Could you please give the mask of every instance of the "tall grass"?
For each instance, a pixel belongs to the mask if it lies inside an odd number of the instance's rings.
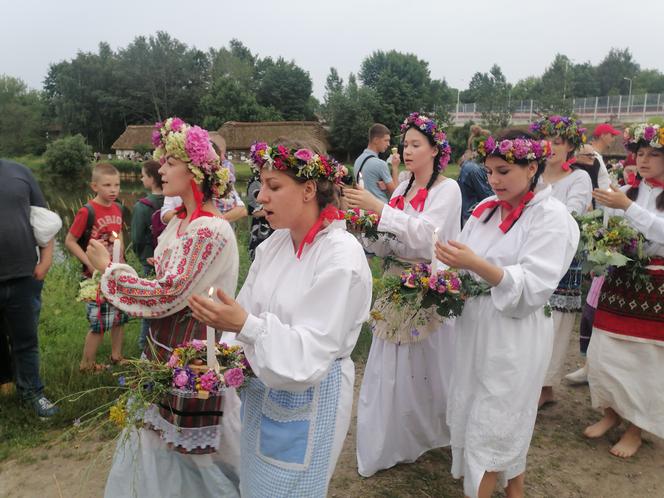
[[[54,264],[47,277],[42,295],[42,308],[39,323],[41,372],[47,395],[53,401],[65,399],[75,393],[95,390],[75,402],[65,400],[60,402],[61,414],[48,421],[41,421],[34,416],[31,409],[23,406],[15,396],[0,399],[0,461],[13,455],[22,448],[39,445],[61,437],[65,429],[71,429],[75,420],[90,410],[112,401],[120,393],[114,389],[118,382],[111,371],[93,375],[79,373],[79,364],[88,324],[85,315],[85,305],[75,301],[78,290],[80,263],[63,254],[60,260]],[[51,201],[51,208],[59,212],[64,218],[64,233],[73,220],[73,216],[83,203],[84,191],[78,191],[78,197],[66,194],[60,195],[57,185],[42,183],[42,187],[52,189],[46,192]],[[249,218],[237,221],[234,228],[237,238],[240,260],[238,291],[244,281],[250,265],[248,249]],[[140,325],[139,320],[132,320],[125,327],[124,353],[126,357],[137,357],[139,353],[137,342]],[[352,356],[354,360],[364,361],[367,357],[371,342],[371,332],[365,323]],[[248,165],[239,163],[236,167],[237,189],[242,195],[246,190],[246,184],[251,174]],[[98,353],[98,360],[104,364],[110,356],[110,337],[106,337]],[[380,258],[372,258],[370,264],[374,277],[379,277],[382,271]],[[24,164],[39,168],[40,158],[17,158]],[[455,179],[459,168],[452,164],[445,173]],[[138,262],[129,250],[127,255],[130,262],[138,269]],[[106,437],[113,437],[113,432],[107,430],[102,434]]]

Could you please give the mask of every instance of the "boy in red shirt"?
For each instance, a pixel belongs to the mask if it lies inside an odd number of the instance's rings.
[[[99,163],[94,166],[92,174],[91,188],[96,193],[95,197],[78,211],[65,240],[65,246],[83,265],[83,277],[90,278],[94,270],[85,252],[89,240],[94,239],[105,245],[111,255],[115,237],[122,238],[122,210],[116,202],[120,189],[120,178],[118,170],[112,165],[107,163]],[[104,301],[100,306],[96,303],[88,303],[86,312],[90,327],[85,340],[80,370],[96,372],[103,370],[108,366],[96,363],[97,351],[103,340],[103,332],[111,330],[111,363],[116,364],[122,362],[123,324],[128,321],[127,315]]]

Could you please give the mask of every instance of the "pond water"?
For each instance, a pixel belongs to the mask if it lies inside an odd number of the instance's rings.
[[[61,262],[64,258],[64,240],[76,214],[83,205],[94,197],[94,192],[90,189],[88,173],[79,177],[73,176],[66,177],[38,175],[37,179],[50,209],[58,213],[63,220],[63,227],[58,234],[56,242],[55,260]],[[121,177],[121,191],[118,201],[123,205],[124,235],[124,241],[130,241],[129,230],[132,209],[136,202],[148,193],[134,175]]]

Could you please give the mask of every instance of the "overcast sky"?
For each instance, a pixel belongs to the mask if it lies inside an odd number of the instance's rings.
[[[310,73],[317,98],[323,97],[325,80],[331,66],[335,66],[345,80],[349,72],[358,72],[362,60],[376,50],[396,50],[413,53],[429,62],[432,78],[445,79],[451,86],[465,88],[475,71],[487,71],[493,63],[498,63],[511,83],[527,76],[541,74],[557,52],[565,54],[575,62],[599,63],[612,47],[628,47],[641,67],[664,70],[664,56],[657,36],[661,31],[664,15],[652,0],[613,1],[461,0],[408,1],[340,0],[327,1],[309,0],[112,0],[0,0],[2,27],[0,33],[0,73],[22,78],[31,88],[41,88],[49,64],[74,57],[78,51],[96,51],[99,41],[107,41],[113,49],[126,46],[138,35],[150,35],[161,29],[183,42],[201,49],[226,46],[232,38],[239,38],[255,55],[290,58]]]

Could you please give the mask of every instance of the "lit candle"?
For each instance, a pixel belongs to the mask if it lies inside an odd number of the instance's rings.
[[[364,189],[364,183],[363,178],[361,173],[362,172],[358,173],[358,178],[357,185],[360,189]]]
[[[115,263],[119,263],[120,261],[121,247],[121,242],[116,232],[112,231],[112,236],[114,237],[112,253],[112,262]]]
[[[432,235],[432,248],[431,267],[431,271],[432,273],[436,271],[438,262],[435,253],[436,247],[436,243],[438,240],[438,235],[439,229],[435,228]]]
[[[206,331],[207,333],[207,341],[206,345],[207,353],[207,365],[209,369],[217,370],[217,362],[215,353],[216,349],[215,342],[215,331],[213,327],[208,326]],[[214,287],[210,287],[208,293],[209,300],[213,300],[214,292]]]

